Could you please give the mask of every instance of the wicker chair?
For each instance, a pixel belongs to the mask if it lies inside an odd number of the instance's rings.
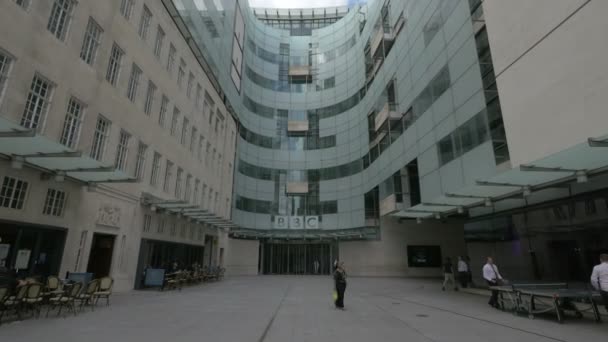
[[[21,317],[21,314],[23,299],[26,295],[28,289],[28,285],[22,285],[17,288],[17,293],[13,296],[9,296],[7,299],[5,294],[5,299],[3,305],[3,314],[11,309],[14,309],[17,316],[20,321]],[[1,320],[1,315],[0,318]]]
[[[67,291],[55,297],[49,298],[49,307],[47,311],[47,318],[52,307],[60,306],[57,315],[58,317],[61,313],[64,306],[73,312],[76,316],[75,301],[79,294],[82,288],[83,284],[79,282],[73,284]]]
[[[109,306],[110,304],[110,297],[112,293],[113,282],[114,282],[113,278],[109,277],[104,277],[99,279],[99,285],[97,291],[95,291],[93,295],[94,299],[94,304],[96,305],[100,298],[105,298],[106,300],[106,305]]]
[[[9,289],[6,287],[1,287],[0,290],[0,325],[1,325],[4,314],[7,309],[4,304],[7,299],[8,301],[9,295]]]
[[[43,299],[43,284],[39,283],[33,283],[26,285],[27,289],[25,295],[22,300],[23,306],[32,310],[36,314],[36,318],[40,316],[41,306]]]
[[[95,305],[93,305],[94,296],[95,292],[97,292],[99,288],[100,280],[96,279],[89,282],[85,288],[84,292],[78,295],[75,299],[75,301],[80,303],[80,309],[82,312],[84,305],[89,304],[94,312]]]

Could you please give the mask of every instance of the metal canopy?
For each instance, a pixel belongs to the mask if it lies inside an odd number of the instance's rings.
[[[590,177],[608,172],[608,136],[596,138],[590,138],[584,142],[530,163],[506,171],[487,179],[481,179],[452,193],[446,193],[431,199],[426,203],[419,204],[410,208],[397,212],[392,216],[412,218],[431,218],[436,214],[445,215],[454,214],[459,207],[465,209],[486,206],[495,201],[530,195],[531,191],[566,185],[573,182],[584,182]]]
[[[24,164],[47,171],[52,174],[58,174],[85,183],[134,182],[138,180],[111,166],[84,155],[79,151],[69,148],[42,135],[37,134],[35,130],[27,129],[0,116],[0,154]]]
[[[234,238],[253,239],[261,239],[294,240],[334,240],[338,239],[357,240],[364,240],[377,239],[379,231],[377,227],[361,227],[359,228],[336,230],[310,229],[300,230],[277,230],[273,229],[267,230],[239,228],[230,230],[230,236]]]

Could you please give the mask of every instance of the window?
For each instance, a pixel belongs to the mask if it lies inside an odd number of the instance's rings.
[[[134,0],[122,0],[120,8],[120,12],[127,21],[131,18],[134,2]]]
[[[160,58],[161,53],[164,40],[165,34],[164,30],[159,25],[157,28],[157,32],[154,49],[154,55],[159,58]]]
[[[51,11],[51,15],[48,22],[47,29],[56,37],[63,42],[67,34],[72,14],[72,11],[75,4],[75,0],[55,0]]]
[[[167,64],[166,68],[169,73],[171,74],[175,63],[175,59],[176,49],[172,43],[170,43],[169,51],[168,56]]]
[[[158,122],[158,123],[161,127],[165,127],[166,115],[168,107],[169,99],[163,93],[162,97],[159,115]]]
[[[127,91],[127,98],[133,102],[134,102],[137,95],[138,88],[140,79],[142,72],[140,68],[135,64],[133,64],[131,74],[129,80]]]
[[[160,164],[161,156],[159,153],[155,152],[153,158],[151,176],[150,181],[150,185],[155,186],[158,184],[158,179],[160,168]]]
[[[157,233],[159,234],[163,234],[164,233],[165,225],[165,219],[159,218],[161,219],[158,219]]]
[[[120,170],[125,171],[127,163],[128,152],[130,136],[127,132],[121,130],[119,138],[115,160],[115,165],[116,169]]]
[[[201,200],[200,204],[203,209],[206,202],[206,197],[207,185],[205,184],[203,184],[202,191]]]
[[[200,84],[198,83],[197,83],[195,99],[195,108],[199,110],[200,110],[201,101],[202,97],[202,88]],[[1,87],[0,90],[1,92]]]
[[[200,181],[199,179],[195,179],[194,190],[193,192],[193,196],[192,200],[195,205],[198,205],[200,201],[199,196]]]
[[[121,65],[122,59],[124,55],[124,51],[120,47],[114,43],[111,51],[110,58],[106,75],[106,80],[112,85],[116,86],[119,76]]]
[[[195,147],[196,143],[197,134],[197,130],[193,125],[191,132],[190,146],[189,148],[191,152],[194,152]]]
[[[27,9],[29,5],[30,0],[14,0],[16,4],[23,8],[23,9]]]
[[[66,193],[63,191],[48,188],[45,204],[43,210],[43,214],[48,215],[60,217],[63,216],[64,209],[65,205]]]
[[[208,206],[207,206],[209,211],[213,212],[213,201],[212,203],[213,195],[213,190],[211,187],[209,190],[208,202]]]
[[[151,215],[146,215],[148,214],[144,215],[143,228],[144,229],[142,229],[144,233],[147,232],[149,232],[151,227],[151,222],[152,218]]]
[[[138,33],[143,40],[146,40],[147,38],[148,33],[151,19],[152,18],[152,14],[146,5],[144,5],[143,8],[142,15],[140,20],[139,29]]]
[[[92,65],[95,61],[98,48],[101,42],[101,38],[103,31],[93,18],[89,18],[85,34],[83,43],[80,54],[80,58],[87,64]]]
[[[178,71],[177,83],[180,88],[181,89],[183,85],[183,80],[185,76],[185,71],[186,65],[184,60],[182,59],[180,59],[180,63]]]
[[[174,164],[171,161],[167,160],[166,163],[165,175],[163,185],[163,191],[165,192],[169,192],[170,185],[170,181],[172,177],[173,167]]]
[[[206,154],[205,158],[208,162],[210,153],[211,147],[211,145],[208,141],[206,148]]]
[[[178,119],[180,114],[180,110],[176,107],[174,107],[174,109],[171,123],[170,132],[171,136],[175,136],[177,128]]]
[[[182,192],[183,171],[183,169],[179,168],[178,168],[176,177],[176,181],[175,190],[174,194],[177,199],[181,198]]]
[[[80,133],[83,116],[84,106],[81,102],[76,99],[72,97],[69,101],[66,115],[60,140],[60,143],[68,147],[73,148],[77,145]]]
[[[191,197],[192,179],[192,175],[188,174],[186,178],[186,184],[184,194],[184,199],[186,202],[190,202],[191,201]]]
[[[143,179],[145,168],[145,163],[147,150],[148,146],[140,141],[138,147],[136,159],[135,171],[135,175],[136,179],[140,181]]]
[[[180,143],[185,146],[186,145],[187,135],[189,120],[186,118],[184,118],[182,122],[182,129],[181,134]]]
[[[35,129],[42,123],[47,112],[53,88],[51,82],[39,75],[35,75],[33,79],[25,108],[22,116],[21,125],[27,128]]]
[[[146,95],[146,98],[144,106],[144,111],[148,116],[151,115],[153,103],[154,103],[154,98],[157,87],[156,88],[155,84],[151,81],[148,82],[148,87]]]
[[[0,192],[0,206],[2,207],[14,209],[22,209],[25,199],[26,194],[28,187],[28,183],[24,181],[15,178],[9,177],[4,177],[3,183]]]
[[[96,126],[93,138],[93,140],[90,157],[97,160],[102,160],[104,153],[106,144],[110,129],[110,121],[106,119],[100,115],[97,120]]]
[[[209,112],[209,120],[208,124],[210,129],[211,129],[213,122],[213,110],[212,108]]]
[[[0,104],[2,101],[4,91],[8,82],[9,74],[11,70],[13,59],[9,54],[4,52],[5,51],[0,50]]]
[[[203,160],[203,154],[204,138],[201,134],[199,137],[198,155],[198,159],[201,163]]]
[[[217,134],[219,125],[220,122],[219,117],[216,117],[215,127],[215,131]]]
[[[191,96],[194,80],[194,74],[191,72],[190,71],[187,85],[187,89],[186,94],[189,99],[191,98]]]

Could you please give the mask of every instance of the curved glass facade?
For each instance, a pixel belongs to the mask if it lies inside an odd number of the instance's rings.
[[[371,0],[350,9],[343,18],[328,26],[311,30],[310,35],[295,34],[289,30],[270,26],[257,19],[245,1],[223,1],[223,8],[200,8],[195,0],[173,0],[206,60],[218,69],[216,76],[240,125],[235,182],[233,221],[244,228],[256,230],[289,229],[289,225],[278,224],[280,218],[315,216],[319,218],[314,230],[358,229],[375,225],[385,199],[393,195],[405,206],[430,198],[466,183],[467,158],[499,160],[496,154],[502,123],[499,106],[487,76],[487,64],[483,59],[483,32],[474,24],[469,0],[414,0],[392,1]],[[480,178],[496,170],[472,170]],[[210,32],[208,22],[213,23],[216,31]],[[239,25],[241,15],[244,28]]]

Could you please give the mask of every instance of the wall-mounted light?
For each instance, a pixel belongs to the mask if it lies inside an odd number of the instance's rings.
[[[157,210],[156,204],[155,206],[154,204],[150,206],[150,211],[152,212],[156,212]]]
[[[435,219],[440,220],[441,218],[441,214],[439,213],[435,213],[434,215]]]
[[[588,180],[588,176],[585,170],[580,170],[576,172],[576,175],[577,183],[586,183]]]
[[[64,171],[59,171],[55,174],[54,179],[57,182],[64,182],[65,180],[65,175],[66,175]]]
[[[457,208],[457,213],[460,214],[464,214],[464,207],[460,206]]]

